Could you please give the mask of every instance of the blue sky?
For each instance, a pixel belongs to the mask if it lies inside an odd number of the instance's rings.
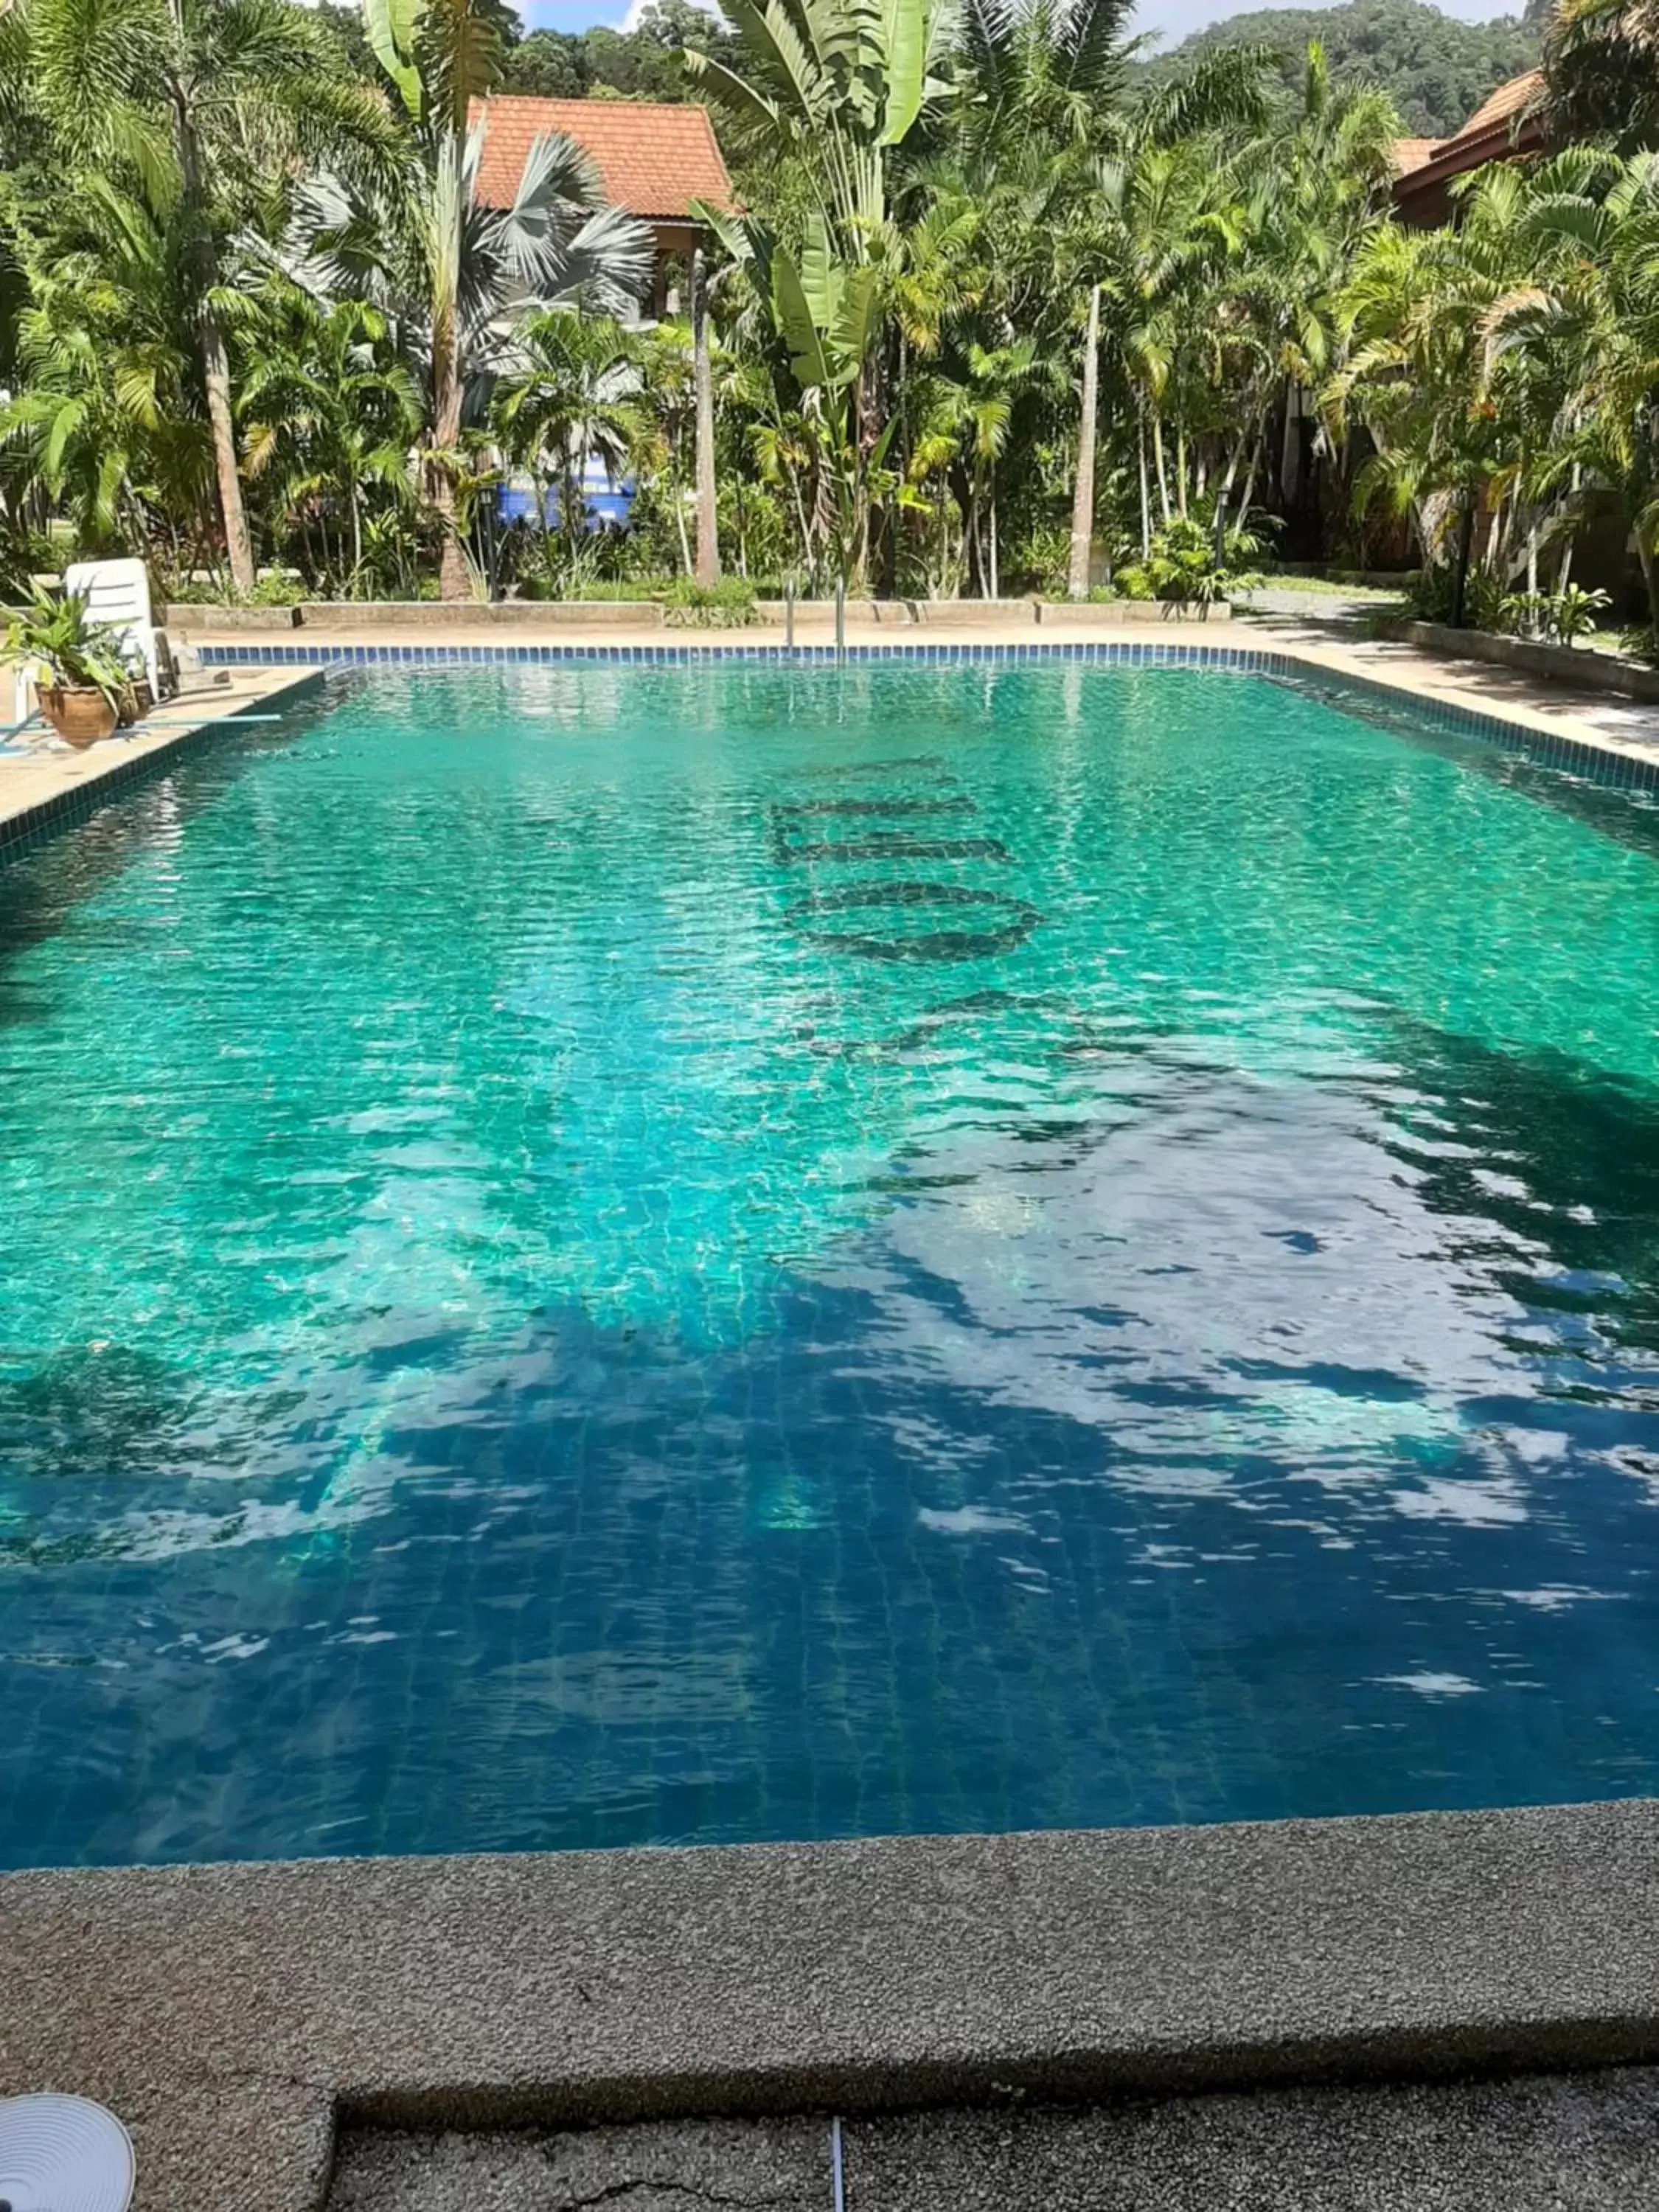
[[[1318,0],[1143,0],[1138,20],[1139,28],[1160,30],[1167,39],[1177,39],[1206,24],[1254,6],[1273,4],[1318,4]],[[629,13],[629,0],[518,0],[528,27],[575,32],[597,24],[620,25]],[[1519,13],[1522,0],[1437,0],[1444,12],[1468,20],[1484,20],[1500,13]]]
[[[578,32],[597,24],[619,25],[628,12],[629,0],[520,0],[520,11],[530,27]]]

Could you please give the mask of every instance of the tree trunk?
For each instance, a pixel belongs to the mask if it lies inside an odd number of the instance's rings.
[[[532,472],[532,488],[537,504],[537,518],[542,552],[542,563],[548,594],[550,599],[556,592],[557,567],[555,553],[553,529],[549,516],[550,484],[538,470]]]
[[[1472,490],[1465,494],[1460,520],[1455,574],[1451,627],[1465,627],[1468,580],[1472,553],[1475,520],[1475,495]]]
[[[700,241],[693,246],[690,267],[691,316],[693,331],[696,412],[695,465],[697,512],[696,581],[710,589],[720,580],[717,518],[714,409],[707,308],[707,269],[704,248]]]
[[[462,397],[453,330],[450,330],[434,346],[434,443],[441,458],[428,468],[428,494],[441,526],[440,592],[445,602],[465,601],[472,597],[471,580],[459,536],[457,492],[452,456],[459,443]]]
[[[1245,528],[1253,501],[1258,471],[1265,444],[1266,427],[1265,421],[1257,427],[1253,444],[1244,486],[1234,527],[1241,531]]]
[[[1167,470],[1162,431],[1161,415],[1155,412],[1152,417],[1152,447],[1163,523],[1167,526],[1172,520],[1172,511],[1168,483]]]
[[[441,527],[440,592],[445,602],[465,601],[472,597],[472,583],[459,533],[454,457],[459,444],[463,397],[459,350],[459,328],[463,212],[461,176],[464,145],[453,129],[446,133],[436,156],[441,165],[437,204],[443,212],[443,234],[435,240],[432,276],[433,447],[438,458],[428,466],[428,493]]]
[[[815,567],[811,525],[804,501],[798,471],[791,466],[788,471],[789,483],[800,538],[802,568],[810,577]],[[682,519],[681,528],[684,544],[684,526]]]
[[[255,589],[256,575],[237,459],[228,359],[220,322],[209,303],[218,282],[217,261],[203,199],[195,127],[186,92],[177,82],[171,88],[173,136],[187,219],[193,233],[190,250],[198,290],[200,359],[213,447],[221,519],[233,584],[239,595],[248,598]],[[185,35],[181,0],[173,0],[173,19],[181,40]]]
[[[1138,416],[1138,460],[1142,560],[1150,558],[1151,529],[1146,427],[1144,414]]]
[[[256,574],[237,460],[229,368],[222,333],[215,315],[204,311],[200,326],[203,369],[212,438],[220,508],[233,583],[239,595],[250,598],[255,589]],[[203,252],[208,284],[217,281],[210,246]]]
[[[1638,549],[1648,594],[1650,630],[1655,640],[1659,641],[1659,559],[1656,559],[1654,547],[1638,528],[1637,535]]]
[[[1504,540],[1511,513],[1511,501],[1501,492],[1492,515],[1486,551],[1485,565],[1488,572],[1502,580],[1504,568]]]
[[[1067,592],[1073,601],[1085,599],[1089,590],[1094,516],[1100,287],[1091,289],[1083,363],[1081,410]]]
[[[1576,528],[1570,526],[1565,534],[1556,579],[1555,592],[1558,596],[1566,591],[1571,577],[1576,538]],[[1576,499],[1581,483],[1581,465],[1575,462],[1572,466],[1570,486],[1570,514],[1571,500]]]
[[[1299,496],[1301,471],[1300,415],[1297,385],[1291,379],[1286,388],[1280,459],[1279,485],[1281,495],[1288,504],[1294,505]]]
[[[459,441],[461,388],[453,329],[434,348],[434,447],[442,458],[429,465],[428,494],[441,526],[440,593],[445,602],[464,602],[472,597],[471,580],[459,536],[457,492],[452,457]]]
[[[564,589],[569,597],[578,595],[582,539],[586,519],[586,483],[587,440],[582,436],[573,438],[567,433],[564,456],[562,518],[566,542],[567,573]]]

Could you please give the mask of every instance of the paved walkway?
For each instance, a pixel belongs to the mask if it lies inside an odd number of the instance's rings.
[[[1401,642],[1368,637],[1361,626],[1339,620],[1276,615],[1270,622],[1255,618],[1235,625],[1235,635],[1273,644],[1340,674],[1348,673],[1571,736],[1628,757],[1659,762],[1659,704],[1630,700],[1597,690],[1572,686],[1470,659],[1446,659]]]
[[[1632,2069],[1486,2083],[1316,2089],[1138,2101],[1097,2107],[937,2111],[846,2120],[840,2130],[846,2212],[1624,2212],[1659,2203],[1659,2070]],[[710,2205],[755,2212],[836,2212],[830,2130],[822,2118],[764,2121],[696,2121],[572,2132],[348,2132],[342,2139],[327,2212],[580,2212],[604,2202],[623,2212],[706,2212]]]

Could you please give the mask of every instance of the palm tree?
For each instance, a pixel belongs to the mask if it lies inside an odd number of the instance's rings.
[[[1063,325],[1048,333],[1069,352],[1082,328],[1076,464],[1073,480],[1067,592],[1078,599],[1087,592],[1094,523],[1101,295],[1095,267],[1096,159],[1109,138],[1127,97],[1132,48],[1126,34],[1133,0],[1040,0],[1024,7],[1011,0],[975,0],[966,18],[963,55],[969,94],[961,108],[957,159],[974,198],[986,206],[988,227],[1000,239],[997,259],[1005,268],[1037,250],[1040,275],[1030,298],[1059,306]]]
[[[1067,590],[1079,599],[1087,592],[1093,531],[1103,313],[1121,322],[1127,295],[1114,290],[1108,273],[1121,249],[1121,207],[1113,203],[1122,178],[1144,157],[1182,145],[1200,131],[1254,121],[1261,113],[1263,58],[1253,48],[1210,56],[1176,83],[1132,106],[1127,0],[975,0],[968,18],[965,52],[970,96],[963,105],[957,159],[999,240],[996,260],[1005,269],[1024,264],[1024,300],[1015,313],[1038,320],[1050,349],[1071,353],[1081,339]]]
[[[288,267],[328,292],[370,297],[396,316],[410,353],[422,362],[428,394],[426,485],[441,526],[441,588],[446,599],[466,599],[471,586],[456,514],[464,415],[486,406],[489,380],[521,316],[574,299],[619,313],[641,295],[651,274],[653,243],[647,228],[605,204],[591,163],[567,138],[549,133],[532,147],[511,207],[496,210],[481,203],[477,186],[483,132],[470,118],[499,78],[504,57],[495,20],[484,0],[365,0],[368,40],[398,100],[391,156],[366,187],[337,177],[321,180],[303,197]]]
[[[1523,302],[1535,296],[1525,210],[1530,188],[1521,173],[1497,166],[1474,179],[1461,225],[1432,234],[1380,227],[1358,251],[1343,302],[1347,359],[1327,386],[1328,404],[1336,416],[1355,404],[1377,448],[1355,479],[1357,504],[1383,498],[1397,514],[1412,513],[1427,560],[1437,560],[1449,524],[1454,531],[1452,619],[1462,625],[1478,520],[1492,499],[1521,483],[1528,460],[1528,398],[1503,334]]]
[[[565,541],[567,574],[575,576],[586,517],[582,483],[588,458],[600,459],[613,482],[623,473],[646,432],[646,416],[636,401],[638,349],[628,332],[612,319],[586,316],[567,308],[542,311],[523,321],[514,335],[514,362],[500,380],[495,417],[500,443],[533,480],[548,581],[556,581],[548,515],[549,478],[557,480],[559,522]]]
[[[1343,285],[1364,241],[1386,219],[1399,120],[1389,99],[1368,88],[1333,86],[1322,46],[1312,40],[1306,50],[1301,100],[1287,130],[1283,122],[1246,150],[1242,167],[1249,234],[1238,282],[1231,287],[1245,371],[1241,430],[1228,465],[1224,490],[1231,500],[1242,459],[1248,468],[1235,520],[1245,526],[1273,410],[1282,399],[1286,446],[1300,417],[1302,394],[1320,390],[1340,366],[1343,342],[1339,310]]]
[[[732,63],[688,49],[684,67],[732,125],[738,143],[799,169],[839,252],[854,263],[869,258],[890,210],[889,158],[948,90],[942,76],[957,20],[951,0],[734,0],[723,13],[738,39],[738,58]]]
[[[938,113],[950,88],[943,75],[957,18],[953,0],[735,0],[727,19],[738,40],[732,61],[688,50],[684,64],[727,119],[737,147],[799,179],[811,206],[799,253],[769,224],[702,212],[732,257],[751,271],[821,451],[817,473],[823,518],[844,582],[862,577],[871,550],[872,495],[893,427],[886,404],[879,270],[893,258],[891,159],[920,124]],[[779,415],[790,411],[795,395],[780,395]]]
[[[321,146],[343,131],[372,145],[383,126],[373,100],[335,75],[317,27],[305,12],[271,0],[29,0],[28,25],[33,79],[57,142],[79,169],[131,176],[156,210],[174,209],[183,245],[179,273],[187,295],[211,440],[223,541],[236,590],[252,592],[255,571],[238,463],[221,264],[223,227],[234,183],[276,149]]]
[[[1659,0],[1564,0],[1549,18],[1544,46],[1546,123],[1555,141],[1594,137],[1627,153],[1659,147]]]
[[[1659,155],[1647,153],[1624,162],[1580,149],[1547,164],[1530,184],[1519,228],[1536,258],[1535,281],[1515,291],[1492,319],[1499,338],[1553,356],[1564,394],[1540,477],[1546,489],[1602,485],[1616,492],[1638,555],[1648,596],[1650,632],[1659,641]]]
[[[240,400],[249,479],[278,485],[282,510],[289,522],[314,509],[323,538],[324,568],[331,566],[327,507],[349,522],[349,563],[342,544],[332,564],[356,591],[364,567],[365,489],[377,484],[396,507],[406,504],[410,492],[408,456],[419,422],[419,397],[406,367],[389,353],[387,320],[378,310],[358,301],[345,301],[326,310],[296,295],[288,329],[266,335],[243,382]]]
[[[950,441],[949,462],[962,480],[965,548],[969,573],[979,596],[994,600],[1000,593],[998,471],[1009,443],[1017,409],[1024,395],[1048,374],[1034,338],[1026,337],[999,348],[969,346],[961,382],[934,379],[927,427],[932,434]]]
[[[83,178],[70,221],[34,228],[33,211],[19,204],[15,241],[27,300],[16,316],[17,392],[0,407],[0,450],[22,458],[29,478],[70,515],[80,543],[150,551],[155,520],[175,530],[179,518],[201,513],[212,471],[205,426],[191,399],[191,337],[179,278],[184,252],[176,206],[170,218],[104,178]]]

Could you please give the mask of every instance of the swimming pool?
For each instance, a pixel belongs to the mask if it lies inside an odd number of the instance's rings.
[[[1568,1800],[1659,1788],[1659,815],[1486,746],[1257,674],[1067,667],[742,665],[392,672],[349,678],[271,728],[223,736],[0,874],[0,1863],[635,1844],[1236,1818]]]

